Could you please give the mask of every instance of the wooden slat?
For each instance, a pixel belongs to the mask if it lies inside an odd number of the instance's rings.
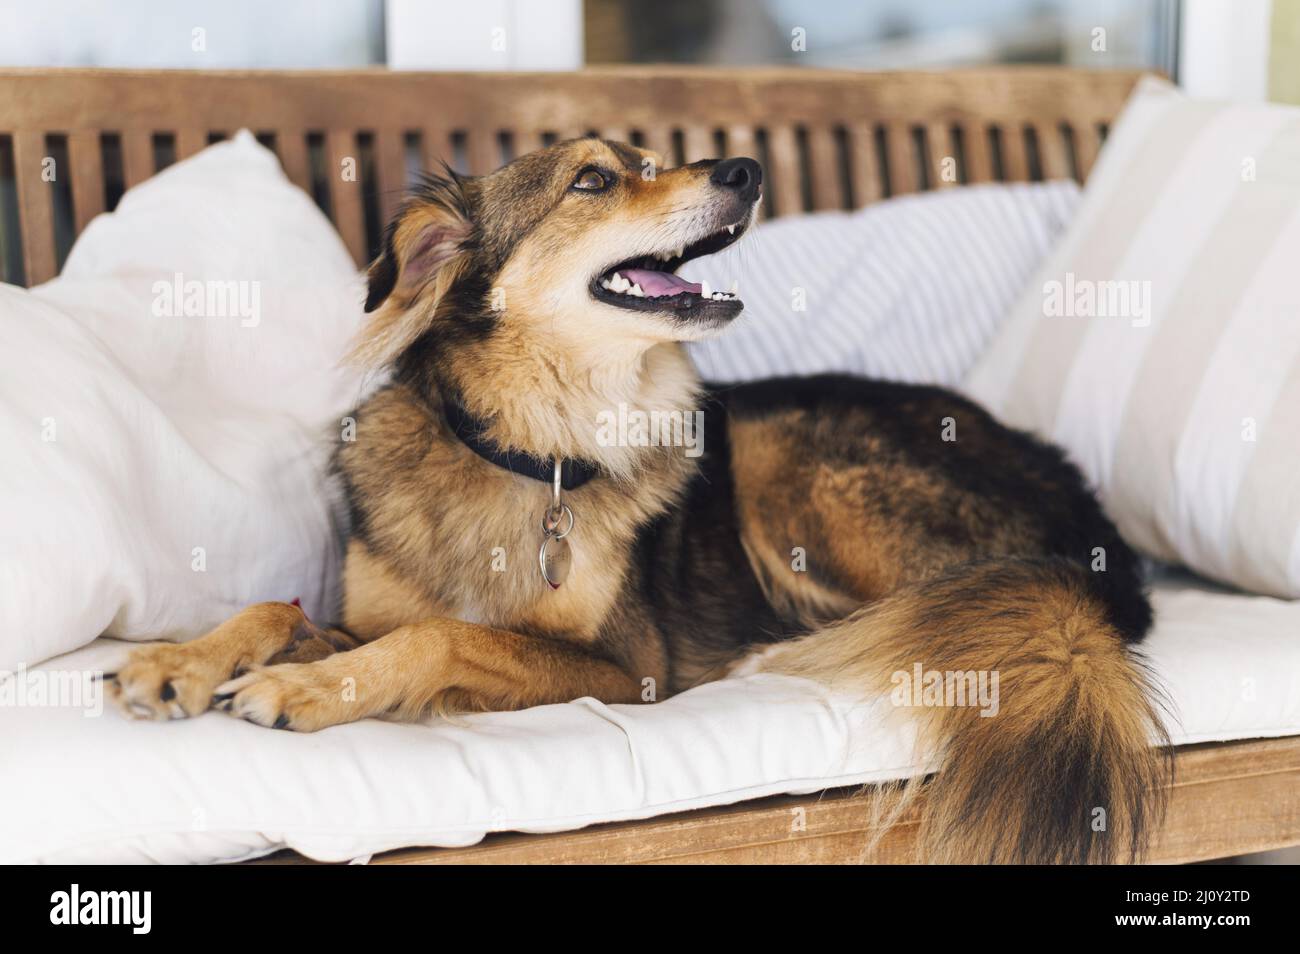
[[[376,185],[381,219],[386,223],[391,219],[401,202],[407,186],[406,175],[405,138],[402,130],[387,129],[374,132],[374,151],[376,166]]]
[[[983,122],[974,121],[962,124],[964,169],[967,184],[992,182],[996,179],[996,169],[993,158],[993,146],[989,130]]]
[[[499,143],[496,130],[480,127],[468,131],[467,150],[471,175],[485,175],[493,171],[501,165]]]
[[[1047,180],[1071,178],[1071,166],[1065,139],[1058,124],[1049,122],[1034,123],[1043,178]]]
[[[43,178],[44,161],[47,155],[44,132],[21,130],[13,134],[14,166],[25,278],[28,285],[35,285],[49,280],[55,276],[56,268],[50,183]],[[65,174],[64,170],[56,170],[55,175]]]
[[[540,130],[527,129],[520,131],[516,131],[514,140],[516,155],[524,155],[542,148],[542,134]]]
[[[892,123],[886,127],[886,144],[889,167],[889,181],[892,196],[915,192],[919,186],[917,179],[917,160],[911,124],[906,123]]]
[[[334,222],[347,248],[358,265],[363,264],[368,254],[365,234],[363,209],[361,200],[360,165],[355,135],[352,131],[335,129],[326,133],[326,180],[328,185]],[[345,161],[350,159],[355,178],[348,180],[343,179]]]
[[[68,143],[75,230],[79,235],[94,217],[104,210],[105,188],[100,134],[93,130],[80,130],[69,134]]]
[[[374,857],[372,864],[682,863],[906,863],[914,861],[921,800],[884,832],[873,822],[864,797],[854,788],[805,796],[777,796],[735,805],[660,816],[645,821],[603,824],[576,831],[544,835],[494,834],[472,848],[406,848]],[[1180,864],[1300,845],[1300,737],[1191,745],[1176,750],[1176,774],[1164,823],[1155,836],[1147,863]],[[265,859],[265,863],[301,863],[306,860],[291,853]]]
[[[1096,123],[1081,122],[1073,125],[1075,158],[1079,176],[1082,181],[1086,181],[1091,172],[1102,144],[1101,133]]]
[[[686,163],[690,163],[705,159],[718,158],[715,142],[712,130],[706,127],[698,125],[688,125],[683,130],[683,143]]]
[[[946,189],[960,184],[960,174],[957,149],[949,124],[943,122],[928,123],[925,128],[927,173],[933,189]],[[945,178],[945,171],[951,171],[951,178]]]
[[[758,152],[756,139],[753,128],[746,125],[734,125],[725,130],[726,153],[727,157],[744,157],[757,158]]]
[[[645,147],[659,154],[663,159],[665,166],[670,167],[676,164],[674,152],[672,131],[670,127],[659,125],[653,125],[644,128],[643,132],[645,139]]]
[[[436,126],[422,128],[420,141],[422,160],[422,170],[427,171],[440,171],[443,162],[451,164],[453,157],[453,153],[450,130],[444,127]]]
[[[207,144],[207,134],[203,129],[192,127],[183,127],[175,132],[175,145],[176,157],[178,161],[188,158],[205,148]]]
[[[882,176],[877,149],[875,129],[871,123],[857,122],[847,126],[849,154],[849,176],[855,206],[862,207],[880,200],[884,195]]]
[[[842,191],[839,152],[834,132],[830,127],[818,125],[807,129],[807,139],[813,210],[836,210],[844,208],[846,203]]]
[[[149,178],[155,173],[152,133],[146,130],[122,130],[120,138],[124,180],[128,189],[137,185]]]
[[[631,138],[629,128],[624,125],[608,125],[601,128],[599,132],[601,138],[609,141],[625,143],[630,143]]]
[[[1004,177],[1006,181],[1014,182],[1029,181],[1029,165],[1027,147],[1023,125],[1018,123],[1008,123],[1001,128],[1001,141]]]
[[[299,129],[282,131],[277,134],[276,150],[286,175],[292,183],[311,194],[311,181],[310,164],[307,143],[307,133]]]
[[[800,160],[796,136],[792,126],[783,125],[770,128],[768,142],[768,171],[772,184],[773,207],[777,216],[804,212],[801,182]]]

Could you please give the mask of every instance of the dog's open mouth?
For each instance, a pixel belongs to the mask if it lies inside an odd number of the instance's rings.
[[[607,269],[593,280],[590,293],[598,300],[632,310],[669,312],[682,319],[725,320],[735,317],[744,308],[734,283],[729,290],[711,288],[707,282],[690,282],[674,273],[687,261],[717,252],[737,241],[749,227],[747,220],[727,226],[689,245],[622,261]]]

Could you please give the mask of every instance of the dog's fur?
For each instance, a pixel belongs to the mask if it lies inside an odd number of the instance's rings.
[[[873,696],[888,690],[894,671],[998,671],[1001,699],[996,718],[962,706],[913,710],[943,766],[926,788],[923,857],[929,860],[1104,861],[1139,853],[1163,783],[1162,731],[1152,688],[1134,648],[1152,622],[1136,559],[1064,456],[946,390],[837,377],[780,380],[725,388],[703,388],[679,344],[722,328],[740,304],[717,300],[681,308],[611,301],[599,278],[617,263],[682,246],[706,252],[748,228],[757,199],[757,165],[750,164],[746,188],[718,180],[715,161],[664,170],[656,155],[621,144],[583,138],[530,154],[485,177],[431,176],[398,213],[370,270],[369,319],[355,356],[370,367],[392,367],[392,381],[357,410],[356,441],[341,444],[336,464],[352,510],[340,628],[319,629],[290,604],[255,605],[193,643],[140,648],[113,680],[126,710],[155,718],[194,716],[213,704],[261,725],[308,731],[371,716],[415,719],[431,711],[516,708],[592,696],[611,703],[646,703],[721,675],[764,643],[751,668],[804,675]],[[455,437],[441,408],[459,400],[498,446],[546,459],[558,456],[596,462],[602,475],[564,495],[577,517],[570,579],[556,591],[542,581],[536,559],[550,487],[486,461]],[[597,439],[597,415],[624,405],[646,411],[705,412],[704,455],[696,461],[674,446],[608,446]],[[593,168],[604,189],[574,187]],[[1091,568],[1100,547],[1105,570]]]

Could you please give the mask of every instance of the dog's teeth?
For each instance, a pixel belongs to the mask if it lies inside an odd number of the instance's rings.
[[[727,225],[727,230],[730,234],[734,235],[736,227],[736,225]]]
[[[705,298],[711,298],[711,289],[708,282],[701,280],[701,288],[700,295]]]
[[[628,291],[629,294],[639,297],[644,297],[644,292],[639,284],[633,283]]]
[[[602,283],[602,287],[608,290],[611,290],[613,284],[611,279],[605,279]]]

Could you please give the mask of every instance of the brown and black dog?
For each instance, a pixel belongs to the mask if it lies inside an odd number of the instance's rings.
[[[124,710],[151,719],[195,716],[213,705],[261,725],[307,731],[368,717],[415,719],[434,711],[518,708],[591,696],[610,703],[645,703],[720,676],[759,647],[749,667],[803,675],[873,696],[888,692],[897,672],[998,673],[1001,696],[996,718],[970,705],[923,705],[912,710],[943,766],[925,790],[924,859],[972,861],[1090,861],[1137,855],[1158,805],[1165,764],[1155,694],[1134,647],[1152,623],[1137,560],[1063,455],[942,389],[827,376],[708,389],[700,383],[680,343],[718,332],[742,311],[739,298],[676,277],[682,263],[728,246],[750,229],[760,197],[761,170],[754,160],[703,161],[665,171],[655,153],[592,138],[558,143],[482,177],[430,176],[398,213],[369,272],[368,321],[354,356],[393,377],[356,411],[356,434],[335,456],[352,514],[340,627],[322,630],[287,603],[254,605],[194,642],[138,648],[112,682]],[[702,456],[667,441],[613,440],[596,422],[622,406],[670,421],[703,412]]]

